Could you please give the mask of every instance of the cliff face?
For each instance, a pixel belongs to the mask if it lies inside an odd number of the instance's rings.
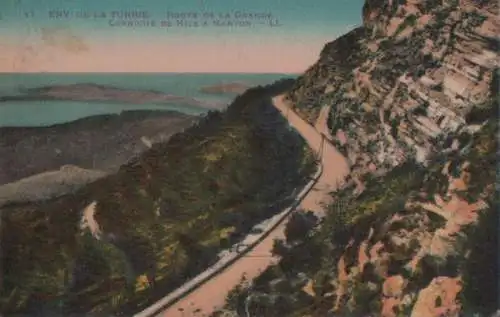
[[[498,193],[495,187],[498,125],[497,116],[499,55],[496,37],[500,30],[497,1],[425,1],[367,0],[363,8],[363,25],[325,46],[318,61],[302,75],[287,96],[299,113],[313,123],[327,111],[330,131],[325,134],[350,159],[352,179],[343,190],[333,194],[335,200],[320,227],[290,244],[288,235],[275,251],[282,258],[279,264],[265,272],[253,285],[254,292],[244,288],[235,292],[228,303],[229,309],[242,311],[250,293],[255,300],[253,313],[263,316],[399,316],[426,317],[488,315],[498,307],[497,256]]]
[[[465,126],[465,115],[472,107],[482,105],[489,97],[495,70],[500,65],[496,44],[496,36],[500,30],[497,2],[493,1],[431,1],[383,1],[368,0],[363,9],[364,26],[356,29],[325,46],[317,63],[301,76],[288,97],[296,104],[297,110],[312,121],[316,119],[322,106],[331,107],[329,122],[333,135],[346,134],[346,146],[339,144],[348,156],[356,174],[372,163],[377,167],[396,166],[405,160],[409,153],[423,163],[427,157],[441,148],[441,141],[449,132],[457,131]]]
[[[367,0],[363,8],[363,26],[326,45],[320,55],[320,59],[301,77],[288,97],[295,102],[298,111],[312,121],[316,120],[322,107],[330,107],[329,117],[332,139],[350,160],[353,180],[367,190],[359,199],[365,202],[375,183],[368,181],[374,171],[390,170],[412,159],[426,167],[427,179],[415,187],[424,198],[404,200],[393,218],[375,217],[383,226],[367,228],[353,222],[354,231],[367,237],[362,243],[353,236],[336,264],[334,310],[341,311],[361,305],[359,292],[383,294],[379,306],[368,310],[384,316],[395,316],[398,311],[414,316],[439,316],[446,312],[454,316],[461,310],[459,294],[464,294],[462,274],[455,271],[451,274],[444,269],[429,273],[430,259],[446,266],[450,257],[462,259],[466,264],[464,241],[471,241],[464,228],[477,225],[481,211],[492,207],[483,199],[492,197],[493,176],[479,180],[472,174],[473,182],[482,182],[479,191],[470,189],[471,177],[471,159],[456,158],[470,149],[470,136],[479,133],[481,126],[476,114],[496,105],[494,99],[498,89],[498,68],[500,64],[497,41],[500,25],[497,1],[425,1]],[[367,289],[356,288],[357,283],[368,281],[360,277],[368,265],[378,273]],[[455,153],[436,164],[435,158],[444,153]],[[494,165],[483,163],[485,168],[494,169]],[[414,277],[424,271],[427,277]],[[488,153],[495,155],[493,144]],[[392,226],[399,227],[394,231],[386,231]],[[345,259],[350,256],[357,259],[350,262]]]

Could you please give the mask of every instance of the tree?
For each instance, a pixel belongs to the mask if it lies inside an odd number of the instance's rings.
[[[286,226],[285,230],[285,234],[287,243],[297,242],[303,240],[308,234],[310,230],[314,227],[316,223],[315,219],[311,217],[311,214],[305,214],[301,212],[296,212],[292,214],[292,215],[289,221]]]
[[[275,239],[273,243],[272,254],[276,256],[284,257],[284,256],[288,255],[289,251],[289,248],[285,245],[284,241],[279,239]]]

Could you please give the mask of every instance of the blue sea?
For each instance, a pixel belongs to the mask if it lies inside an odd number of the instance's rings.
[[[177,96],[190,97],[209,103],[215,103],[228,105],[235,98],[236,94],[206,94],[200,91],[201,87],[232,83],[240,83],[250,86],[269,84],[281,78],[294,78],[298,75],[290,74],[247,74],[223,73],[219,74],[171,73],[76,73],[72,74],[64,73],[18,73],[14,74],[0,73],[0,96],[9,96],[20,95],[24,89],[58,85],[87,84],[94,84],[132,90],[156,91]],[[172,110],[195,115],[203,114],[209,110],[203,107],[169,104],[137,104],[109,102],[45,101],[9,101],[0,103],[0,126],[44,126],[67,122],[94,115],[119,113],[128,110],[145,110],[149,109]]]

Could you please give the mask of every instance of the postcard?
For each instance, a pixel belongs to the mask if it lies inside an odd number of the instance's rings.
[[[107,0],[4,0],[0,9],[0,316],[287,317],[377,316],[384,317],[499,316],[497,156],[500,22],[497,1],[433,0],[238,1],[220,0]]]

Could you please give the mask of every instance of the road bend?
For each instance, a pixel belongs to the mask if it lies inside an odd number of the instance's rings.
[[[269,266],[276,263],[279,259],[271,255],[274,240],[284,238],[284,229],[287,221],[284,221],[270,232],[268,236],[247,253],[221,272],[161,312],[156,316],[169,317],[195,317],[208,316],[225,304],[227,294],[240,283],[243,276],[250,280],[255,278]],[[314,186],[302,200],[301,205],[302,209],[314,211],[321,218],[324,214],[324,205],[331,201],[331,192],[337,189],[342,184],[349,173],[349,166],[345,157],[326,139],[323,132],[328,131],[325,118],[327,109],[323,111],[314,128],[292,110],[289,104],[284,100],[284,95],[273,98],[273,104],[288,121],[291,126],[302,136],[313,151],[321,154],[321,162],[323,166],[323,172]]]

